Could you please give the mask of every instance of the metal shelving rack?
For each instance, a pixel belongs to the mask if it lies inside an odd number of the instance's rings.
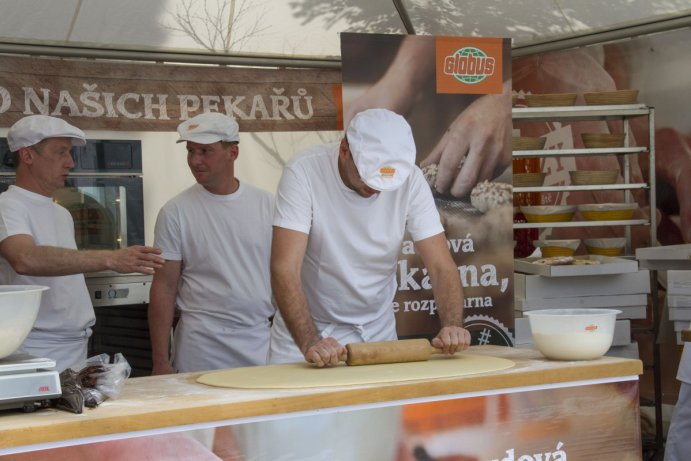
[[[512,115],[514,122],[615,120],[622,120],[624,124],[625,146],[617,148],[533,150],[513,151],[513,158],[537,157],[590,156],[615,155],[623,157],[623,183],[606,185],[519,187],[513,189],[514,193],[532,192],[625,190],[625,202],[633,202],[631,191],[641,189],[647,190],[650,204],[656,203],[654,131],[654,108],[641,104],[631,104],[629,105],[592,106],[547,107],[513,108]],[[652,245],[657,241],[656,230],[656,217],[654,213],[647,219],[639,219],[608,221],[580,221],[541,223],[514,223],[514,229],[527,228],[590,227],[613,226],[626,226],[625,233],[627,242],[626,253],[632,254],[630,233],[631,226],[649,225]],[[649,131],[649,148],[629,146],[630,130],[629,120],[634,117],[648,117]],[[631,183],[630,156],[648,152],[650,178],[648,183]]]
[[[649,202],[653,208],[656,204],[654,108],[641,104],[624,105],[548,107],[512,108],[512,117],[514,122],[609,120],[623,120],[625,139],[625,147],[616,148],[535,150],[515,151],[511,154],[514,158],[537,157],[623,155],[623,183],[607,185],[529,187],[517,187],[513,189],[514,193],[531,192],[625,190],[625,202],[634,202],[630,191],[640,189],[647,190]],[[652,300],[652,327],[645,332],[653,335],[653,363],[644,368],[653,370],[655,421],[655,448],[660,451],[663,445],[662,432],[662,391],[660,357],[660,347],[657,341],[659,330],[659,308],[657,299]],[[614,221],[580,221],[541,223],[515,223],[514,228],[547,228],[570,227],[626,226],[626,255],[632,255],[631,240],[631,226],[646,225],[650,227],[650,241],[652,246],[657,245],[657,226],[655,212],[647,219],[638,219]],[[630,119],[637,117],[648,117],[649,148],[630,146]],[[631,183],[631,168],[629,156],[648,152],[649,168],[649,183]],[[654,297],[657,293],[657,275],[655,270],[651,270],[651,291]]]

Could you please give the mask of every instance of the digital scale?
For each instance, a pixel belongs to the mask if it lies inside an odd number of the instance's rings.
[[[39,358],[26,354],[17,353],[0,360],[0,410],[13,409],[19,408],[26,412],[30,412],[36,409],[36,403],[61,396],[61,389],[59,375],[55,369],[56,361],[45,358]]]

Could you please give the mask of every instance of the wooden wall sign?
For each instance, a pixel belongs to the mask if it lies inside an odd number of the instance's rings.
[[[58,116],[83,129],[142,131],[173,131],[181,121],[203,112],[220,112],[236,117],[243,132],[274,131],[308,131],[337,129],[336,104],[333,93],[340,93],[341,72],[336,69],[277,69],[110,62],[69,59],[11,57],[3,55],[0,59],[0,126],[8,127],[25,115],[40,114]]]

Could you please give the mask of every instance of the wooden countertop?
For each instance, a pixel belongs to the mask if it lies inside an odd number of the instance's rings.
[[[59,442],[77,438],[102,437],[117,438],[115,434],[205,423],[225,424],[232,420],[353,405],[362,405],[411,399],[437,398],[444,395],[489,391],[526,386],[553,385],[563,383],[640,375],[643,370],[642,363],[638,360],[607,357],[592,361],[563,362],[546,360],[535,350],[497,346],[475,346],[470,349],[473,353],[506,358],[515,361],[516,367],[495,372],[434,380],[424,380],[393,383],[306,389],[266,390],[229,389],[209,387],[194,382],[201,372],[128,379],[120,397],[115,400],[108,400],[95,409],[86,409],[81,415],[50,409],[27,414],[5,411],[0,413],[0,451],[27,445]]]

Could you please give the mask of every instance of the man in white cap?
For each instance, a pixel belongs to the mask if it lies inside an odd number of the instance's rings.
[[[64,186],[65,180],[73,166],[72,145],[85,145],[85,133],[59,118],[41,115],[32,115],[20,119],[8,130],[7,139],[16,171],[16,184],[0,195],[0,285],[43,285],[51,288],[43,294],[38,315],[32,330],[19,350],[30,354],[55,360],[59,371],[78,365],[87,358],[87,344],[95,318],[94,312],[84,279],[83,272],[109,270],[125,273],[139,272],[151,274],[165,262],[158,256],[159,250],[151,247],[137,246],[112,251],[78,250],[75,241],[73,220],[69,212],[52,201],[52,193]]]
[[[279,185],[275,212],[272,257],[272,284],[279,309],[272,332],[271,362],[305,360],[319,366],[334,365],[346,356],[345,343],[396,340],[396,329],[392,302],[396,289],[396,267],[405,231],[409,232],[429,274],[442,326],[432,343],[449,354],[465,349],[470,343],[470,334],[463,327],[463,296],[458,271],[449,252],[442,225],[429,188],[420,170],[415,164],[415,147],[411,129],[403,117],[386,109],[369,109],[358,114],[353,118],[340,144],[317,147],[296,157],[286,166]]]
[[[266,364],[270,333],[270,318],[275,312],[271,299],[269,268],[273,196],[234,177],[234,164],[239,154],[239,129],[235,119],[219,113],[203,113],[178,125],[179,142],[186,142],[188,165],[197,183],[167,202],[160,211],[155,228],[155,244],[161,248],[166,265],[155,274],[150,294],[149,319],[153,357],[153,375]],[[170,334],[176,307],[181,314],[175,330],[172,361],[170,355]]]
[[[273,291],[279,308],[273,322],[270,355],[270,363],[308,362],[320,367],[334,365],[347,357],[347,343],[392,340],[397,338],[392,303],[396,289],[396,268],[405,231],[409,232],[428,271],[441,322],[441,330],[432,342],[447,353],[454,353],[469,347],[470,335],[463,327],[463,296],[458,270],[452,259],[432,195],[420,169],[415,166],[415,147],[410,127],[403,117],[385,109],[369,109],[354,116],[341,143],[315,147],[292,159],[285,168],[278,189],[275,209],[271,266]],[[400,425],[396,407],[329,414],[237,426],[238,440],[247,459],[285,459],[280,452],[290,445],[290,459],[338,460],[395,459],[397,431],[380,431],[381,427],[396,428]]]

